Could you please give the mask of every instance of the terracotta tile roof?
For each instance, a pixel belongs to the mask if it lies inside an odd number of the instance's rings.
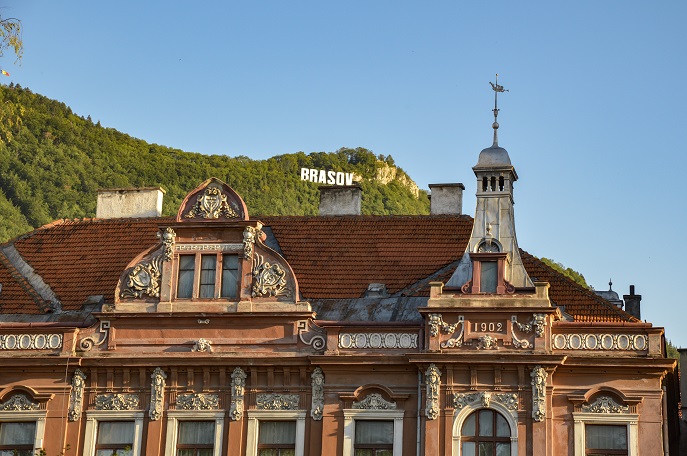
[[[252,217],[262,220],[271,230],[298,278],[301,293],[305,299],[353,299],[363,297],[369,283],[385,283],[388,294],[405,293],[411,296],[427,296],[427,286],[419,281],[448,280],[450,272],[440,270],[459,260],[465,249],[472,227],[472,217],[464,216],[414,216]],[[174,222],[172,218],[144,218],[140,219],[102,219],[62,220],[40,228],[13,241],[15,248],[51,288],[61,302],[63,310],[79,310],[89,295],[103,295],[106,302],[111,302],[120,274],[135,256],[158,242],[156,235],[159,226]],[[631,316],[553,270],[526,252],[522,252],[524,264],[531,276],[551,283],[550,297],[579,321],[633,321]],[[18,273],[5,261],[0,261],[0,282],[4,284],[0,297],[0,313],[41,313],[39,299],[28,283],[14,277]]]

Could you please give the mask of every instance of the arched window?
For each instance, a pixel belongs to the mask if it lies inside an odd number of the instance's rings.
[[[489,409],[482,409],[474,412],[467,417],[462,425],[461,434],[461,456],[511,456],[511,429],[509,424],[505,417],[496,411]]]

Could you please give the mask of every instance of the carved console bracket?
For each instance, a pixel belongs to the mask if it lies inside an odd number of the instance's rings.
[[[80,349],[84,351],[89,351],[95,346],[99,346],[103,344],[107,339],[109,334],[110,325],[110,321],[101,321],[99,327],[98,331],[101,335],[99,342],[95,342],[95,335],[86,337],[82,339],[79,344]]]
[[[425,372],[426,382],[426,404],[425,413],[428,420],[435,420],[439,415],[439,391],[441,376],[441,371],[437,368],[435,364],[431,364]]]
[[[313,349],[319,351],[325,349],[326,341],[325,337],[326,335],[326,331],[316,325],[310,320],[300,320],[298,323],[298,336],[303,344],[312,346]]]
[[[311,375],[312,398],[311,403],[311,418],[316,421],[321,421],[323,416],[324,402],[324,383],[325,379],[321,368],[316,367]]]
[[[68,412],[68,421],[75,421],[79,419],[81,415],[83,407],[83,396],[86,376],[80,369],[76,369],[72,377],[69,407]]]
[[[540,422],[544,420],[546,416],[546,385],[548,374],[544,368],[540,366],[535,366],[531,372],[532,398],[533,403],[532,406],[532,416],[535,421]]]
[[[247,376],[245,372],[240,367],[236,367],[231,375],[232,382],[230,411],[229,413],[232,420],[235,421],[239,420],[243,417],[244,405],[245,383]]]
[[[157,366],[151,375],[152,382],[151,383],[151,392],[149,416],[152,421],[155,421],[161,418],[164,405],[164,389],[166,385],[166,380],[167,376],[163,370]]]

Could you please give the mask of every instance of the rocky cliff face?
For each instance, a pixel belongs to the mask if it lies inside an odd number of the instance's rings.
[[[415,182],[411,179],[402,171],[399,172],[398,168],[390,165],[384,162],[378,161],[381,166],[377,168],[376,173],[375,180],[382,184],[386,185],[395,180],[410,190],[416,198],[419,196],[419,188]]]

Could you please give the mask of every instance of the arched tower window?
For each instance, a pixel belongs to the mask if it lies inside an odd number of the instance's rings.
[[[511,455],[511,428],[506,418],[497,411],[489,409],[480,409],[470,414],[463,423],[461,431],[461,456],[507,456]]]

